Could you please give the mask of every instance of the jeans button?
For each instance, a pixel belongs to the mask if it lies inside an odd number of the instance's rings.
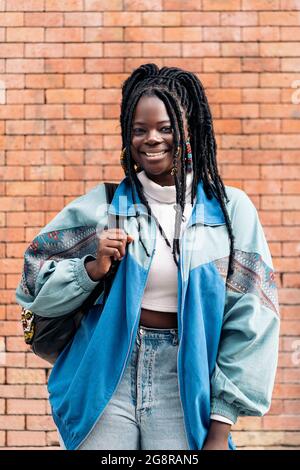
[[[142,336],[144,334],[144,330],[141,328],[140,327],[139,331]]]

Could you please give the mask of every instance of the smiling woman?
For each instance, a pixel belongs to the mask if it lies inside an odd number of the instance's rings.
[[[52,414],[61,437],[62,448],[70,449],[215,450],[234,449],[230,429],[240,416],[261,416],[269,410],[277,363],[279,323],[276,285],[269,249],[254,205],[242,190],[224,185],[218,171],[216,156],[217,150],[211,114],[203,86],[195,74],[175,67],[159,67],[154,63],[141,65],[123,83],[120,120],[122,132],[121,164],[125,174],[109,205],[103,182],[69,204],[48,224],[27,250],[26,263],[17,295],[18,304],[43,316],[56,318],[74,312],[104,279],[104,286],[113,267],[114,275],[109,287],[86,313],[73,339],[60,354],[52,370],[48,383]],[[51,260],[43,253],[51,246]]]

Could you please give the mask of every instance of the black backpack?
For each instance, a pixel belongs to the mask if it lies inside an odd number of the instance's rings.
[[[106,300],[119,264],[119,260],[113,262],[109,271],[99,282],[89,296],[84,302],[80,308],[68,314],[59,317],[51,318],[43,317],[24,308],[22,310],[22,323],[24,331],[25,342],[31,345],[31,350],[37,355],[53,364],[62,351],[73,338],[80,324],[83,317],[103,291],[103,306]],[[106,192],[107,203],[110,204],[112,200],[118,184],[114,183],[104,183]],[[29,321],[32,333],[31,335],[25,334],[25,329],[27,326]]]

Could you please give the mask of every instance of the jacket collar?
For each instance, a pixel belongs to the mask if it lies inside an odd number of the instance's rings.
[[[187,226],[190,226],[199,223],[209,225],[225,224],[225,219],[220,204],[214,196],[209,200],[203,189],[203,183],[201,180],[198,184],[196,196],[196,203],[193,208],[192,214]],[[130,183],[128,177],[125,177],[118,186],[116,190],[112,201],[107,212],[112,215],[129,216],[136,216],[137,209],[140,214],[147,214],[146,207],[142,203],[135,188],[134,188],[136,199],[136,208],[134,207]]]

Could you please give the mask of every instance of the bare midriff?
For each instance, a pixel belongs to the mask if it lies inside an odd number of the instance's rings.
[[[141,307],[140,325],[151,328],[151,327],[156,328],[177,328],[177,312],[163,312],[150,310],[142,308]]]

